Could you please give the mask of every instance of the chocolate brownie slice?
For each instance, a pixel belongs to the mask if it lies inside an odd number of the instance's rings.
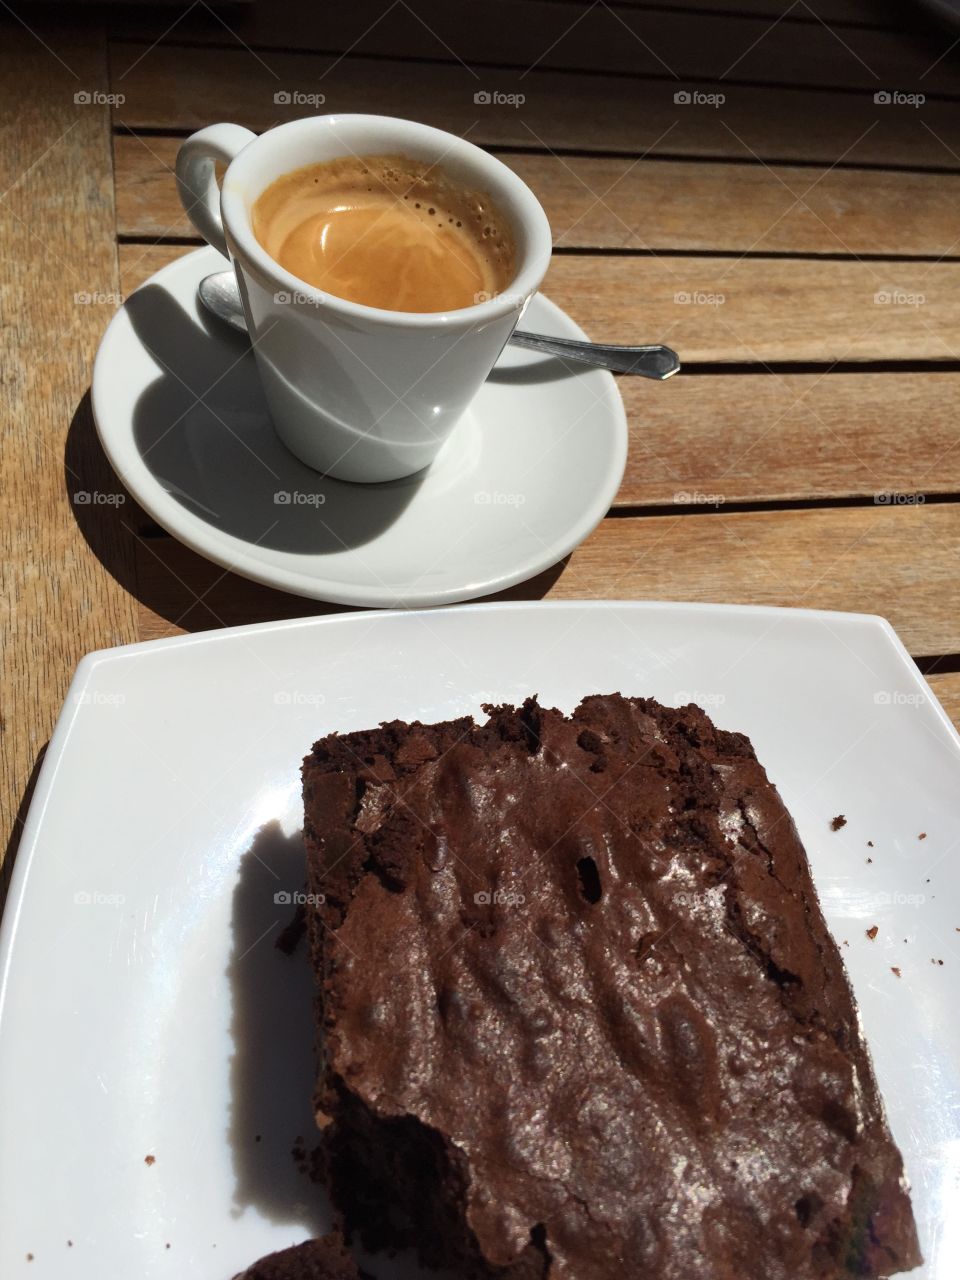
[[[237,1280],[371,1280],[358,1268],[354,1258],[345,1247],[341,1234],[334,1232],[322,1238],[308,1240],[300,1244],[268,1255],[246,1270]]]
[[[891,1137],[837,947],[826,929],[797,830],[745,737],[717,730],[702,711],[615,696],[586,698],[570,718],[538,706],[488,708],[488,723],[402,724],[320,740],[303,766],[309,888],[323,903],[310,916],[312,954],[320,985],[321,1070],[315,1099],[335,1199],[348,1225],[371,1248],[416,1246],[425,1264],[448,1266],[471,1280],[623,1280],[834,1280],[886,1276],[918,1265],[920,1254],[900,1155]]]

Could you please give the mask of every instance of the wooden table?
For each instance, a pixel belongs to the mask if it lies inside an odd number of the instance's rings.
[[[585,5],[579,0],[355,0],[346,7],[268,0],[214,11],[201,4],[88,18],[30,8],[5,17],[0,57],[3,370],[4,627],[2,806],[15,845],[34,772],[76,661],[90,649],[198,629],[318,612],[317,604],[254,585],[203,561],[167,536],[132,502],[101,508],[75,503],[78,491],[119,491],[93,431],[87,391],[96,344],[121,296],[197,242],[177,203],[171,169],[180,139],[197,126],[227,118],[260,130],[315,109],[297,95],[324,95],[324,110],[385,112],[430,121],[492,149],[529,182],[548,208],[557,247],[545,289],[597,339],[665,341],[682,353],[684,374],[663,386],[621,379],[632,434],[626,477],[611,514],[562,567],[509,593],[516,597],[606,597],[728,601],[874,612],[888,616],[954,716],[960,716],[960,78],[956,39],[898,0],[622,0]],[[523,95],[522,103],[482,101],[481,95]]]

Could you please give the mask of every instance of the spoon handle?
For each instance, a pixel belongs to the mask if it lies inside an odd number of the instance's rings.
[[[510,340],[519,346],[617,372],[642,376],[657,380],[663,380],[675,374],[680,368],[679,358],[673,350],[661,345],[625,346],[590,343],[576,340],[550,337],[516,330]]]

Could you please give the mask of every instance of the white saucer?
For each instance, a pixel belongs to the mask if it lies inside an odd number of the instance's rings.
[[[131,295],[104,335],[93,370],[92,399],[99,436],[111,463],[133,496],[160,525],[199,554],[251,579],[311,598],[352,605],[404,607],[448,603],[484,595],[532,577],[566,556],[605,515],[620,485],[626,460],[627,428],[622,402],[612,375],[508,347],[491,376],[431,467],[403,481],[361,486],[330,479],[303,465],[281,445],[268,418],[247,340],[205,314],[195,294],[201,278],[228,265],[216,251],[204,247],[165,267]],[[544,296],[536,296],[524,317],[523,328],[570,338],[586,337],[570,318]]]

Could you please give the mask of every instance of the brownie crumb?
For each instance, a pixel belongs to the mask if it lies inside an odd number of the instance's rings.
[[[895,966],[891,966],[891,971],[897,978],[901,978],[901,969]]]
[[[873,860],[872,857],[867,856],[866,861],[867,864],[872,864]]]
[[[147,1166],[151,1166],[156,1162],[156,1158],[153,1154],[149,1154],[144,1157],[144,1162]]]
[[[877,925],[874,925],[866,930],[866,935],[870,940],[874,940],[877,936],[879,929]]]
[[[874,847],[874,843],[872,840],[868,840],[867,843],[868,847]]]
[[[919,841],[920,840],[924,840],[928,837],[926,832],[921,832],[918,836]]]
[[[28,1252],[26,1255],[26,1260],[31,1263],[34,1259],[34,1254]]]
[[[847,824],[847,818],[842,814],[837,814],[832,820],[830,824],[831,830],[838,831]]]

